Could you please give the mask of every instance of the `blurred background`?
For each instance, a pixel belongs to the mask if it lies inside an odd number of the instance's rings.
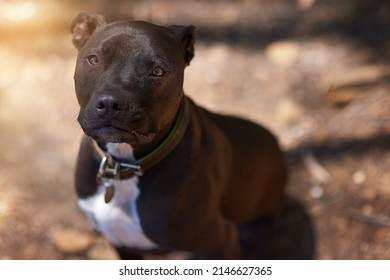
[[[76,121],[78,110],[73,84],[73,73],[77,52],[72,46],[69,24],[73,16],[80,10],[104,14],[109,21],[117,19],[140,19],[163,25],[195,25],[197,29],[196,55],[186,73],[185,92],[198,103],[213,111],[238,115],[265,125],[277,135],[288,159],[290,171],[288,193],[302,202],[312,216],[316,237],[316,259],[390,259],[390,98],[390,0],[232,0],[168,1],[56,0],[0,0],[0,259],[104,259],[117,258],[111,247],[91,229],[78,210],[73,185],[74,165],[82,132]]]

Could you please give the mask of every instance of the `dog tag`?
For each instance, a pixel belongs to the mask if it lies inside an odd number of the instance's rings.
[[[113,184],[107,183],[105,184],[106,190],[104,199],[105,201],[105,203],[110,203],[110,202],[114,196],[115,194],[115,186]]]

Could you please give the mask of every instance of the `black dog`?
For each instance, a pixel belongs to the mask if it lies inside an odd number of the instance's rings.
[[[285,162],[276,140],[265,128],[243,119],[214,114],[199,107],[182,93],[184,70],[194,56],[194,27],[171,26],[167,28],[140,21],[124,21],[107,24],[102,17],[80,12],[72,21],[73,43],[79,51],[75,73],[75,86],[80,109],[78,120],[86,135],[81,144],[76,173],[76,186],[80,207],[94,225],[118,250],[122,258],[140,258],[143,252],[158,250],[177,250],[193,252],[197,257],[225,259],[256,258],[269,258],[272,250],[272,239],[275,222],[283,207],[286,173]]]

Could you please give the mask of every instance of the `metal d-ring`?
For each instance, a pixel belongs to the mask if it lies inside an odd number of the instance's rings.
[[[109,162],[109,158],[106,156],[104,156],[101,161],[100,163],[98,172],[96,178],[98,183],[100,183],[102,182],[102,178],[109,178],[120,179],[120,175],[119,168],[120,170],[120,165],[118,162],[114,162],[114,166],[112,167]]]

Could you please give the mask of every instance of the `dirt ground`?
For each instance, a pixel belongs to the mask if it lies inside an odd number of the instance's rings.
[[[186,71],[185,92],[198,103],[213,111],[238,115],[265,125],[277,135],[289,162],[290,175],[288,193],[303,203],[314,221],[316,259],[390,259],[390,114],[390,35],[390,1],[283,0],[143,1],[91,1],[0,0],[0,259],[104,259],[117,257],[107,243],[92,230],[78,210],[73,185],[74,165],[82,132],[76,121],[78,107],[73,88],[73,72],[77,53],[71,44],[69,24],[73,15],[80,10],[102,13],[109,19],[129,18],[145,20],[164,25],[196,25],[198,34],[195,57]]]

